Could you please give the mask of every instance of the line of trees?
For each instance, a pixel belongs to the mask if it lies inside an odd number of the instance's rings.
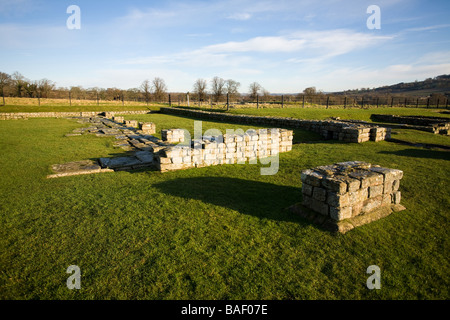
[[[0,89],[3,105],[5,104],[5,97],[51,98],[56,99],[105,100],[139,101],[148,103],[152,101],[157,102],[166,102],[168,97],[168,88],[164,80],[160,77],[156,77],[152,80],[145,79],[139,87],[125,90],[117,88],[102,88],[96,87],[88,88],[84,88],[80,86],[62,87],[57,87],[55,82],[45,78],[38,80],[30,80],[17,71],[11,74],[0,72]],[[217,76],[209,80],[209,86],[207,80],[203,79],[197,79],[193,85],[193,93],[198,101],[204,102],[210,99],[216,103],[225,100],[227,95],[230,100],[235,101],[241,98],[242,96],[239,90],[241,86],[240,82],[232,79],[224,79]],[[269,101],[270,93],[255,81],[249,87],[247,95],[250,101],[255,101],[258,95]],[[183,93],[177,93],[173,94],[173,99],[184,100]]]
[[[14,72],[10,75],[0,71],[0,89],[3,105],[5,105],[5,97],[15,97],[42,98],[114,101],[112,100],[143,102],[168,102],[169,96],[167,86],[163,78],[156,77],[152,80],[145,79],[139,87],[125,90],[117,88],[103,88],[95,87],[86,89],[80,86],[64,87],[56,87],[56,83],[48,79],[30,80],[18,72]],[[200,103],[208,100],[212,103],[225,102],[227,98],[233,102],[253,102],[276,103],[280,102],[279,95],[273,95],[256,82],[250,84],[246,94],[241,94],[239,90],[241,85],[238,81],[231,79],[225,79],[215,76],[210,80],[198,79],[194,82],[192,90],[193,98]],[[349,91],[331,94],[327,94],[313,87],[308,87],[298,94],[284,95],[281,99],[285,103],[305,102],[306,101],[330,104],[345,104],[352,101],[362,100],[361,104],[370,103],[393,104],[393,96],[398,100],[402,96],[389,93],[377,93],[372,90],[366,93]],[[443,104],[448,104],[448,94],[432,93],[426,97],[417,98],[416,105],[423,99],[427,99],[427,105]],[[172,102],[185,102],[189,97],[189,93],[171,93]],[[443,82],[450,81],[450,76],[440,76],[435,79],[441,86]],[[404,100],[406,96],[411,102],[411,97],[402,94]],[[422,83],[429,83],[428,79]]]

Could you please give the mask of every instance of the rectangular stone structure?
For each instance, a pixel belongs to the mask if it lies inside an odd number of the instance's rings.
[[[270,129],[247,130],[246,134],[226,134],[213,140],[208,137],[204,137],[200,140],[195,140],[191,141],[191,146],[170,146],[163,149],[159,152],[156,158],[156,162],[157,166],[160,171],[167,171],[185,169],[195,167],[203,167],[212,165],[231,164],[256,164],[258,159],[275,156],[283,152],[287,152],[292,150],[293,130],[274,128]],[[176,131],[176,129],[161,130],[162,139],[170,143],[183,142],[179,139],[184,136],[184,130]],[[320,191],[316,191],[316,197],[323,199],[325,195],[324,191],[319,195]]]
[[[163,141],[170,143],[179,143],[184,142],[184,134],[185,134],[183,129],[163,129],[165,130],[161,130],[161,137]]]
[[[139,129],[145,134],[151,135],[156,133],[156,126],[154,123],[150,122],[139,122]]]
[[[337,163],[332,165],[322,166],[302,171],[301,175],[303,200],[302,205],[336,222],[362,215],[369,213],[384,206],[396,205],[400,203],[401,194],[399,190],[400,182],[403,176],[403,171],[395,169],[391,169],[364,162],[355,161]]]

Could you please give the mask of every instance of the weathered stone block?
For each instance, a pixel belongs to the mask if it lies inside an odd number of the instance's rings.
[[[303,194],[308,196],[312,196],[313,188],[312,186],[305,183],[303,183],[302,188],[302,192]]]
[[[329,206],[325,203],[320,201],[313,198],[311,204],[310,208],[315,211],[323,215],[327,216],[329,213]]]
[[[350,205],[350,200],[349,193],[342,194],[338,194],[334,192],[330,192],[330,190],[327,195],[327,204],[328,204],[333,207],[345,207]]]
[[[319,201],[324,202],[325,202],[327,196],[327,192],[326,189],[318,187],[314,187],[313,192],[313,198]]]
[[[353,217],[352,216],[352,208],[350,207],[330,207],[330,216],[333,220],[338,221],[339,221]]]
[[[382,185],[373,185],[369,187],[369,198],[377,197],[378,196],[382,195],[384,190],[384,186]]]

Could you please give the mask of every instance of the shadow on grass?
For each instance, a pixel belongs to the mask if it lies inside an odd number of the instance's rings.
[[[164,193],[183,198],[200,200],[207,203],[228,208],[244,214],[251,215],[263,219],[301,223],[306,225],[310,223],[285,209],[291,205],[301,200],[301,189],[297,188],[277,185],[269,183],[234,178],[220,177],[196,177],[194,178],[182,178],[163,182],[152,185]]]
[[[388,154],[400,156],[417,158],[436,159],[450,160],[450,152],[448,151],[442,151],[426,149],[402,149],[404,150],[392,151],[381,151],[378,153],[384,154]]]

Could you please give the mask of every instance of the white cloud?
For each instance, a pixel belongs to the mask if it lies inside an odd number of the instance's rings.
[[[236,13],[232,14],[227,17],[228,19],[237,20],[243,21],[248,20],[252,17],[252,15],[248,13]]]
[[[381,42],[393,39],[393,36],[378,36],[368,33],[360,33],[347,30],[330,30],[326,31],[308,31],[296,32],[286,36],[266,36],[256,37],[243,41],[234,41],[205,46],[196,50],[161,56],[140,57],[123,61],[124,64],[180,63],[185,63],[205,65],[205,64],[222,65],[230,65],[234,66],[240,63],[247,63],[251,58],[240,55],[241,53],[264,53],[269,54],[273,53],[294,54],[299,54],[304,56],[287,58],[286,62],[295,63],[318,63],[326,59],[358,50],[377,45]]]
[[[411,28],[405,29],[404,31],[414,32],[427,31],[439,29],[444,28],[449,28],[450,26],[450,24],[441,24],[439,25],[427,26],[423,27]]]
[[[250,52],[291,52],[301,50],[305,43],[305,39],[290,39],[283,37],[256,37],[245,41],[237,42],[232,41],[220,44],[212,45],[203,48],[202,51],[216,53]]]

